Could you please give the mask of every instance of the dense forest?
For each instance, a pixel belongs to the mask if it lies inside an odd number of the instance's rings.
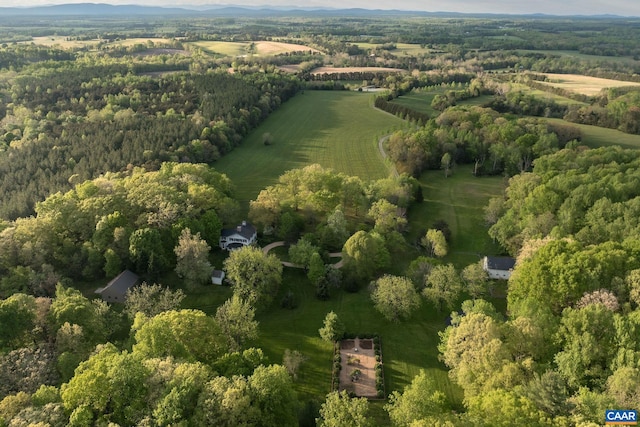
[[[354,15],[213,16],[64,18],[46,23],[34,16],[0,17],[0,426],[373,426],[600,426],[606,408],[635,409],[640,401],[640,152],[618,147],[609,132],[603,148],[592,147],[593,130],[640,134],[640,32],[637,19],[580,18],[384,16]],[[389,171],[388,178],[366,179],[313,163],[300,154],[309,141],[296,141],[289,155],[304,158],[306,166],[259,178],[266,183],[246,205],[237,199],[237,184],[218,170],[290,102],[301,99],[305,91],[351,91],[369,103],[369,111],[403,123],[381,132],[366,146]],[[390,359],[375,349],[375,400],[357,396],[351,384],[338,390],[341,369],[340,338],[373,333]],[[251,246],[226,254],[217,248],[222,230],[245,220],[256,226],[261,244],[281,241],[285,248],[272,254]],[[135,271],[144,283],[128,291],[125,304],[107,304],[93,291],[125,270]],[[490,280],[477,258],[488,251],[516,258],[509,282]],[[582,91],[559,84],[548,73],[608,79],[599,90]],[[410,361],[393,337],[404,332],[426,351]],[[438,199],[433,183],[451,190],[462,181],[468,200]],[[473,200],[489,201],[467,237],[462,223],[479,214]],[[213,268],[226,271],[225,286],[210,286]],[[265,131],[260,148],[282,143]],[[289,117],[279,117],[279,131],[290,126]],[[277,318],[274,331],[260,326]],[[478,197],[477,183],[487,184]],[[345,136],[342,145],[357,146]]]

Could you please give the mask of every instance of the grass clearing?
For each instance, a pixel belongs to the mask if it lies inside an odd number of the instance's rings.
[[[210,41],[197,41],[188,43],[203,50],[204,52],[215,55],[232,56],[238,56],[247,54],[248,43],[242,42],[232,42]]]
[[[498,244],[494,243],[488,235],[486,226],[484,222],[484,209],[490,198],[501,194],[507,183],[505,177],[473,177],[471,165],[462,165],[454,168],[453,174],[446,179],[443,171],[426,171],[419,180],[423,188],[424,202],[411,207],[408,214],[410,228],[408,240],[412,242],[418,240],[426,229],[431,228],[432,224],[440,219],[447,222],[452,234],[448,255],[442,261],[452,263],[459,269],[479,260],[483,256],[487,254],[500,254],[501,250]]]
[[[236,197],[246,209],[249,201],[255,199],[262,189],[277,182],[278,177],[289,170],[316,163],[339,172],[369,180],[386,177],[390,170],[377,149],[377,138],[402,127],[406,124],[396,117],[373,108],[371,95],[356,92],[338,91],[306,91],[285,103],[246,138],[239,147],[216,162],[213,166],[230,177],[236,186]],[[263,145],[263,136],[266,132],[272,135],[273,144],[268,146]]]
[[[531,95],[538,98],[543,98],[547,100],[552,101],[560,105],[579,105],[584,106],[589,104],[579,101],[556,94],[537,89],[532,88],[524,84],[518,83],[511,83],[511,88],[514,90],[520,91],[526,94]]]
[[[550,80],[547,82],[541,82],[543,84],[568,90],[577,93],[592,96],[599,94],[604,89],[620,87],[636,86],[640,87],[639,83],[600,78],[574,74],[559,74],[545,73],[544,75]]]
[[[547,121],[576,127],[580,129],[582,133],[582,144],[586,145],[592,148],[615,145],[618,145],[624,148],[636,149],[640,149],[640,135],[628,134],[615,129],[612,129],[589,125],[577,124],[560,119],[548,118]]]
[[[442,94],[447,90],[452,90],[448,87],[440,90],[428,91],[413,91],[407,94],[394,99],[390,102],[404,106],[418,112],[428,114],[433,117],[440,113],[431,107],[431,103],[436,95]]]

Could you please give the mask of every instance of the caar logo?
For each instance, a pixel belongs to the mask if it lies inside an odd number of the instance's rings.
[[[605,413],[605,425],[638,425],[637,411],[633,410],[607,410]]]

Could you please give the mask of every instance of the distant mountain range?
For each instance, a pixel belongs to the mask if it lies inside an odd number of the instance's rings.
[[[99,3],[81,3],[31,7],[0,7],[0,17],[23,16],[140,16],[226,16],[326,16],[404,16],[461,17],[465,16],[486,17],[515,16],[513,15],[489,14],[466,14],[454,12],[427,12],[421,11],[368,9],[356,8],[344,9],[264,6],[259,7],[227,5],[223,6],[185,6],[178,8],[132,5],[115,5]],[[553,15],[540,14],[520,15],[522,16],[544,18],[553,18]],[[615,15],[600,15],[587,17],[613,19],[622,17]]]

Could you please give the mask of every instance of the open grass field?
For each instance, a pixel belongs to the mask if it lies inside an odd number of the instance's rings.
[[[255,199],[262,189],[275,183],[285,171],[315,163],[349,175],[355,175],[367,180],[387,177],[389,170],[377,148],[377,138],[405,125],[398,117],[373,109],[371,95],[354,92],[318,91],[306,91],[285,103],[243,141],[242,145],[216,162],[213,166],[230,177],[237,188],[236,198],[247,208],[249,200]],[[263,145],[263,133],[270,133],[274,144],[267,146]]]
[[[240,42],[205,41],[198,41],[194,42],[190,42],[189,44],[197,47],[210,54],[216,54],[226,56],[238,56],[242,55],[247,54],[247,49],[248,43]]]
[[[443,171],[426,171],[419,180],[423,188],[424,202],[411,207],[408,214],[410,228],[408,240],[415,241],[421,237],[422,233],[438,220],[443,220],[447,222],[452,233],[448,256],[444,257],[444,262],[451,262],[459,269],[479,260],[481,256],[488,254],[493,255],[500,254],[500,247],[491,240],[487,233],[487,228],[484,222],[484,208],[490,198],[501,194],[507,183],[505,177],[473,177],[471,165],[463,165],[455,167],[453,174],[446,179]]]
[[[636,135],[624,133],[615,129],[611,129],[594,126],[573,123],[560,119],[556,119],[548,118],[549,121],[577,127],[582,131],[582,143],[592,148],[615,145],[619,145],[624,148],[640,149],[640,135]]]
[[[596,95],[604,89],[619,87],[636,86],[640,87],[640,84],[636,82],[629,82],[572,74],[557,74],[547,73],[543,75],[546,75],[550,81],[541,83],[551,86],[562,88],[573,92],[591,96]]]
[[[432,117],[440,113],[431,107],[431,102],[436,95],[444,93],[445,89],[441,90],[428,91],[421,91],[419,92],[413,91],[407,94],[394,99],[390,102],[404,106],[418,112],[428,114]],[[450,90],[450,88],[446,88],[446,90]]]
[[[549,92],[537,89],[532,88],[524,84],[516,83],[511,83],[512,89],[521,91],[525,93],[533,96],[538,98],[542,98],[554,101],[558,104],[563,105],[570,105],[574,104],[579,105],[587,105],[586,103],[578,101]]]

